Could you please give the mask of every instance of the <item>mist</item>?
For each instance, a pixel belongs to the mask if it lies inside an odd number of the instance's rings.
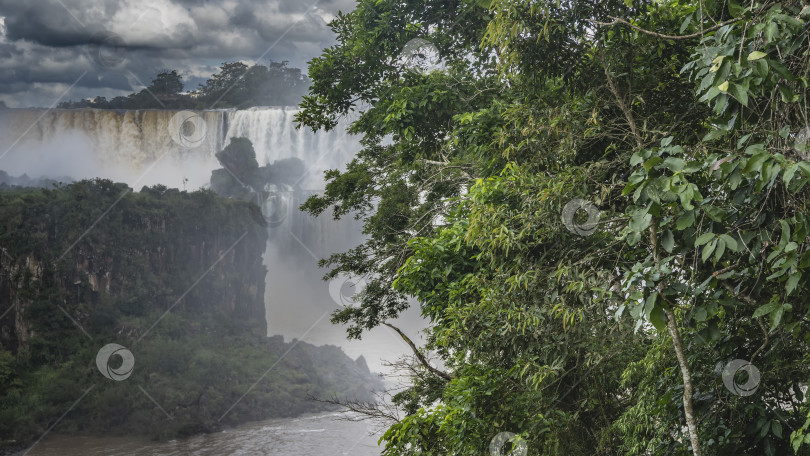
[[[353,358],[363,355],[373,371],[392,373],[386,365],[411,352],[409,348],[391,329],[384,327],[367,332],[361,340],[347,340],[345,327],[330,323],[330,314],[344,305],[352,305],[351,295],[361,278],[341,277],[330,282],[322,280],[327,270],[318,266],[318,261],[357,246],[364,241],[361,224],[351,217],[335,221],[328,212],[315,218],[297,209],[308,195],[324,190],[323,172],[330,168],[343,169],[360,147],[359,143],[340,128],[328,133],[295,129],[293,122],[294,108],[255,108],[241,111],[229,110],[199,112],[181,111],[24,110],[14,109],[0,111],[0,150],[5,152],[0,159],[0,169],[12,176],[26,176],[46,182],[102,178],[125,183],[137,191],[144,186],[162,185],[189,191],[209,187],[212,171],[220,167],[215,155],[232,137],[246,137],[254,144],[258,161],[264,166],[289,158],[298,158],[306,165],[303,175],[286,177],[306,191],[288,194],[281,214],[277,214],[268,229],[269,238],[263,261],[268,270],[265,297],[268,335],[283,335],[286,340],[302,340],[318,345],[339,345]],[[413,340],[420,340],[424,321],[417,310],[411,309],[396,322]],[[271,200],[262,203],[264,213],[274,211]],[[178,124],[178,116],[186,121]]]

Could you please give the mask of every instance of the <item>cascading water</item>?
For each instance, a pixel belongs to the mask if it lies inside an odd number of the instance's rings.
[[[327,169],[342,167],[359,148],[359,142],[339,127],[329,132],[313,133],[305,128],[295,129],[294,117],[298,108],[254,108],[247,110],[219,110],[195,112],[160,110],[121,111],[88,109],[68,110],[18,109],[0,110],[0,168],[12,175],[26,173],[35,178],[36,174],[77,178],[104,177],[128,183],[138,189],[142,186],[158,183],[172,187],[195,189],[208,184],[211,170],[220,167],[214,154],[222,150],[232,137],[246,137],[252,142],[260,165],[266,165],[280,159],[293,157],[302,160],[309,167],[299,183],[300,187],[316,190],[322,188],[322,172]],[[190,125],[194,131],[186,131]]]

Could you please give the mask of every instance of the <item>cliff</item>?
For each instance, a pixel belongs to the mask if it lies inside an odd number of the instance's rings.
[[[163,438],[210,431],[241,422],[322,410],[324,405],[306,399],[311,396],[369,397],[369,390],[380,386],[363,362],[352,361],[338,347],[318,347],[266,337],[264,294],[266,269],[261,260],[268,236],[250,203],[222,198],[207,190],[189,193],[157,186],[134,193],[125,185],[97,179],[49,189],[17,189],[0,193],[0,446],[30,442],[54,425],[53,433],[134,434]],[[112,343],[122,346],[132,355],[134,367],[123,375],[125,360],[116,355],[100,365],[97,359],[101,348]]]

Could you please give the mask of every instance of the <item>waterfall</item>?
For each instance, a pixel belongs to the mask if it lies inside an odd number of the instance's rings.
[[[190,191],[208,185],[213,170],[221,167],[215,156],[234,137],[245,137],[252,141],[260,167],[284,158],[299,158],[307,169],[304,175],[295,177],[295,190],[280,187],[261,203],[270,236],[264,258],[268,271],[266,291],[268,333],[294,338],[308,333],[308,340],[317,343],[343,343],[343,329],[331,326],[324,315],[337,307],[327,284],[321,281],[324,270],[318,268],[316,260],[353,247],[362,242],[360,223],[350,217],[336,222],[328,211],[315,219],[297,209],[307,196],[324,190],[323,171],[342,168],[360,149],[360,141],[346,133],[346,122],[327,132],[314,133],[305,128],[296,130],[294,120],[298,108],[254,108],[246,110],[179,111],[157,110],[124,111],[87,109],[69,110],[19,109],[0,110],[0,169],[13,176],[88,178],[101,177],[127,183],[137,192],[144,185],[161,184]],[[377,336],[380,348],[390,344],[385,334]],[[308,331],[316,320],[321,322],[317,332]],[[346,348],[354,356],[359,356],[358,347]]]
[[[301,180],[300,187],[321,190],[323,170],[341,168],[359,148],[359,142],[345,132],[345,124],[330,131],[314,133],[305,128],[297,129],[293,120],[298,108],[254,108],[245,110],[175,111],[163,110],[113,110],[79,109],[74,110],[16,109],[0,110],[0,168],[12,175],[27,174],[32,177],[46,176],[80,178],[103,177],[128,183],[137,190],[144,185],[162,184],[171,187],[195,189],[207,184],[212,170],[220,167],[214,154],[224,148],[231,137],[245,137],[252,141],[260,166],[282,158],[299,157],[309,168]]]

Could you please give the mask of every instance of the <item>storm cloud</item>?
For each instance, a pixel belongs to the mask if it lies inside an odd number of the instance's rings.
[[[177,70],[183,77],[187,90],[193,90],[227,60],[266,64],[270,60],[289,61],[290,65],[304,69],[307,61],[334,42],[334,35],[326,24],[340,11],[350,11],[354,6],[354,0],[323,0],[314,2],[294,0],[27,0],[0,0],[0,99],[10,107],[49,106],[61,101],[99,96],[112,97],[140,90],[161,70]]]

